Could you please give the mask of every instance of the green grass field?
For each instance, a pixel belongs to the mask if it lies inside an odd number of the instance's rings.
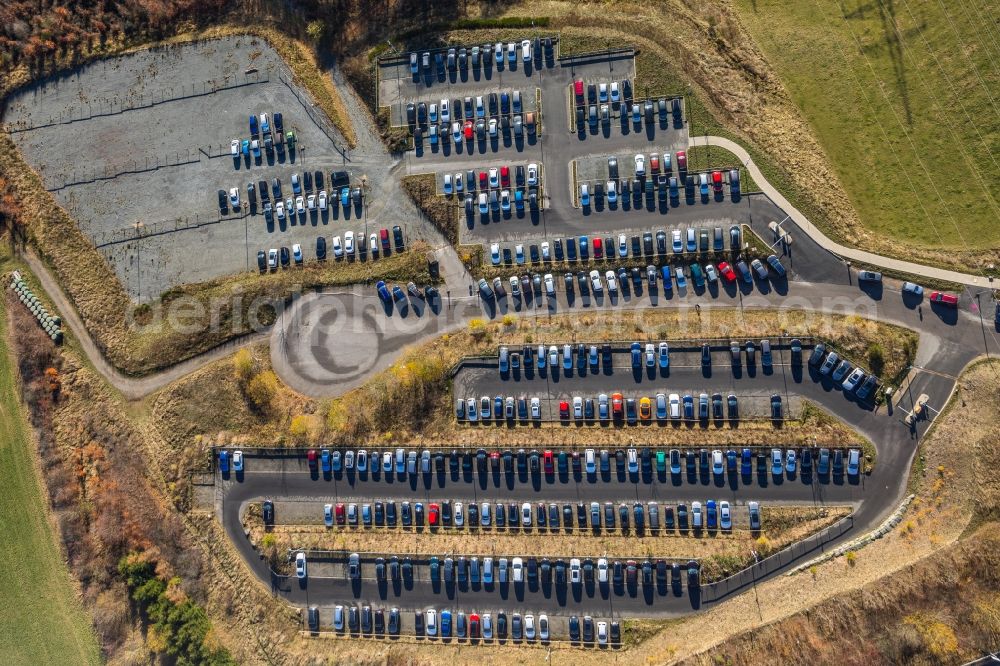
[[[88,619],[74,593],[69,575],[45,512],[45,501],[34,470],[32,444],[28,435],[28,425],[21,410],[6,343],[7,315],[4,303],[0,300],[0,523],[3,527],[3,537],[0,541],[0,643],[0,662],[12,665],[65,664],[100,664],[99,649]]]
[[[798,108],[810,122],[865,226],[873,231],[910,244],[945,250],[974,250],[1000,247],[1000,199],[994,184],[1000,161],[1000,26],[996,21],[996,0],[845,0],[838,2],[767,0],[737,0],[738,13],[784,82]]]

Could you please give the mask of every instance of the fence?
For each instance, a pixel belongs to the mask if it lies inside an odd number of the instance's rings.
[[[124,98],[104,98],[66,110],[55,116],[49,116],[46,122],[30,125],[25,122],[11,123],[6,129],[13,134],[48,127],[84,121],[96,118],[117,115],[130,111],[146,109],[166,103],[214,94],[221,91],[235,89],[247,86],[268,83],[270,79],[265,75],[262,79],[259,72],[252,72],[233,77],[231,84],[228,76],[222,83],[211,81],[181,85],[179,91],[172,87],[157,93],[145,94]]]
[[[50,192],[56,192],[65,188],[107,180],[112,180],[121,176],[154,171],[167,167],[180,166],[200,162],[200,152],[212,157],[199,148],[194,150],[187,149],[183,152],[178,151],[172,156],[168,154],[164,155],[148,156],[117,165],[106,165],[101,168],[89,167],[84,163],[75,164],[72,172],[62,174],[62,183],[46,188]]]
[[[195,229],[232,220],[242,220],[248,213],[239,216],[215,217],[210,218],[195,214],[194,219],[179,219],[150,223],[139,223],[135,225],[110,231],[103,231],[90,234],[96,249],[154,236]]]
[[[278,78],[289,90],[296,98],[307,114],[319,130],[325,134],[335,148],[347,162],[348,158],[346,152],[339,145],[335,136],[337,132],[330,124],[324,114],[315,111],[313,102],[308,99],[304,99],[301,93],[287,80],[283,74],[279,70]]]

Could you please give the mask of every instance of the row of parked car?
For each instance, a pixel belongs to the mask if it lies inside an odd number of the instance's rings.
[[[246,186],[246,202],[253,212],[260,199],[266,222],[271,223],[275,214],[280,221],[287,215],[292,218],[296,212],[302,216],[307,211],[326,210],[329,205],[336,205],[336,198],[346,209],[352,204],[359,206],[363,202],[360,187],[350,188],[350,175],[345,171],[335,171],[330,173],[329,182],[332,192],[329,198],[324,185],[324,171],[318,170],[291,174],[291,196],[284,198],[281,180],[275,176],[269,186],[266,180],[248,182]],[[218,190],[220,214],[227,214],[230,207],[235,213],[241,209],[240,188],[234,187],[227,192],[223,190]],[[272,195],[274,203],[272,208]]]
[[[491,118],[495,120],[502,115],[520,114],[524,112],[521,90],[513,90],[510,92],[504,91],[499,94],[495,92],[479,96],[467,96],[462,100],[456,97],[454,100],[442,99],[438,102],[409,102],[406,106],[407,124],[412,128],[419,126],[424,127],[435,124],[447,125],[452,122],[474,121]]]
[[[648,479],[655,471],[658,476],[681,474],[682,464],[690,477],[697,472],[703,477],[740,473],[744,478],[752,476],[755,456],[759,475],[767,471],[768,451],[764,447],[720,450],[670,449],[643,447],[625,449],[536,449],[498,450],[406,451],[403,447],[385,451],[312,449],[306,454],[310,469],[328,475],[356,472],[384,473],[387,480],[409,476],[451,473],[509,475],[542,475],[549,478],[598,474],[608,475],[614,467],[619,476],[628,474]],[[806,449],[770,449],[772,472],[777,477],[783,460],[789,474],[811,474],[816,460],[816,471],[822,476],[843,474],[843,450],[826,448]],[[851,448],[847,454],[850,475],[856,475],[861,453]],[[220,470],[228,471],[229,452],[223,449],[219,455]],[[376,521],[380,506],[376,503]],[[395,504],[390,515],[395,517]]]
[[[492,265],[522,265],[529,261],[533,264],[567,261],[612,260],[616,258],[625,258],[654,260],[668,256],[671,252],[675,255],[690,253],[713,253],[720,254],[726,251],[726,233],[722,227],[706,228],[687,227],[671,229],[669,243],[667,230],[661,228],[629,236],[624,233],[613,236],[571,236],[529,245],[526,253],[524,243],[514,244],[512,248],[497,242],[490,245],[490,258]],[[740,225],[732,225],[728,230],[729,250],[733,252],[740,251],[742,234]]]
[[[249,123],[250,139],[231,139],[231,155],[236,162],[242,157],[248,159],[252,155],[256,161],[260,159],[262,149],[270,155],[275,149],[280,156],[284,151],[286,142],[289,150],[293,150],[296,143],[296,138],[294,130],[289,129],[286,136],[284,132],[282,113],[277,112],[273,114],[273,128],[267,113],[249,114]]]
[[[476,120],[452,121],[450,125],[446,123],[431,124],[426,129],[419,125],[412,128],[415,145],[421,145],[425,134],[431,146],[453,141],[456,146],[464,141],[470,143],[474,141],[485,142],[488,136],[495,143],[501,136],[508,138],[512,135],[517,139],[522,139],[526,133],[532,137],[536,131],[536,113],[530,111],[524,114],[503,115],[488,119],[481,118]]]
[[[627,291],[631,286],[639,290],[645,281],[652,290],[660,283],[665,293],[672,292],[674,279],[679,290],[689,287],[684,266],[664,264],[658,269],[653,265],[647,266],[645,272],[636,267],[630,269],[606,270],[603,276],[598,270],[580,271],[575,275],[576,285],[572,271],[562,275],[566,293],[573,296],[578,290],[581,296],[588,296],[592,290],[596,296],[604,293],[606,284],[608,293],[614,297],[620,290]],[[749,266],[742,258],[735,263],[736,271],[727,261],[702,265],[696,262],[691,263],[688,268],[694,287],[701,290],[707,283],[714,284],[721,278],[728,284],[737,282],[737,269],[742,282],[748,285],[754,284],[751,267],[759,280],[766,281],[769,277],[768,265],[780,280],[786,277],[786,270],[776,255],[768,255],[767,266],[759,259],[752,259]],[[516,299],[542,296],[543,288],[547,297],[555,297],[557,292],[557,280],[552,273],[533,273],[529,275],[510,276],[506,282],[510,287],[511,296]],[[503,279],[498,277],[489,282],[484,278],[479,280],[478,287],[481,297],[488,301],[505,298],[508,292]],[[523,252],[523,246],[515,246],[515,253]]]
[[[820,375],[826,377],[841,387],[845,393],[854,392],[859,400],[866,400],[871,396],[878,386],[877,377],[856,366],[848,360],[843,358],[836,352],[831,350],[827,353],[826,344],[820,343],[814,348],[809,360],[809,365],[817,368]]]
[[[665,203],[668,199],[675,204],[679,203],[682,186],[686,200],[693,201],[696,189],[705,200],[712,191],[718,196],[722,195],[725,182],[729,182],[730,194],[735,200],[741,193],[739,169],[714,170],[688,174],[685,160],[678,176],[670,175],[669,162],[665,171],[657,170],[647,176],[644,165],[639,162],[644,155],[636,155],[636,174],[634,178],[618,178],[616,165],[606,181],[581,182],[579,186],[579,200],[582,207],[589,208],[593,205],[607,203],[610,209],[621,203],[632,203],[637,210],[644,195],[649,204],[655,199]],[[654,154],[651,161],[658,165],[660,159]],[[679,163],[683,155],[683,151],[678,151],[677,155]],[[669,160],[669,153],[663,153],[665,160]]]
[[[725,413],[722,393],[696,395],[671,393],[658,393],[654,396],[624,397],[622,393],[615,392],[611,394],[601,393],[596,398],[576,396],[558,401],[559,419],[580,421],[623,422],[634,424],[638,422],[677,420],[708,422],[710,415],[719,424],[727,418],[732,421],[739,419],[738,397],[731,392],[725,400],[728,417]],[[518,420],[543,420],[541,399],[537,397],[483,396],[479,398],[456,399],[456,420],[472,423],[492,421],[497,423]],[[771,398],[773,419],[779,420],[783,417],[781,395],[775,394]]]
[[[460,194],[464,191],[473,192],[478,189],[481,193],[493,190],[509,190],[512,186],[519,187],[537,187],[540,183],[538,163],[531,163],[527,165],[516,165],[513,169],[506,165],[479,170],[472,169],[454,174],[444,174],[443,179],[443,195]]]
[[[383,228],[376,232],[371,233],[366,241],[363,231],[357,233],[357,242],[355,242],[355,231],[345,231],[343,241],[339,235],[332,238],[329,249],[335,260],[352,259],[356,256],[362,260],[369,256],[374,260],[393,252],[403,252],[405,248],[405,241],[402,228],[397,225],[392,228],[392,240],[389,229]],[[257,263],[259,272],[275,271],[280,266],[287,269],[294,260],[295,265],[300,265],[305,261],[301,244],[296,243],[291,246],[291,251],[288,247],[272,248],[266,253],[260,249],[257,254]],[[315,256],[318,261],[325,261],[328,257],[328,245],[325,237],[318,236],[315,245]]]
[[[603,506],[595,501],[588,504],[578,501],[575,512],[572,503],[563,504],[538,502],[534,509],[529,501],[522,503],[519,511],[517,503],[468,502],[445,500],[426,504],[426,524],[424,502],[418,502],[412,507],[405,501],[403,527],[413,526],[461,530],[467,528],[510,530],[538,528],[552,532],[602,529],[609,530],[620,528],[625,531],[634,528],[636,533],[660,534],[661,528],[660,510],[664,510],[662,528],[669,535],[679,528],[684,533],[690,528],[728,531],[732,529],[732,510],[728,501],[708,500],[703,515],[701,502],[696,501],[691,504],[691,520],[689,526],[687,505],[682,503],[675,507],[653,501],[646,504],[622,502],[617,506],[617,520],[614,502],[605,502]],[[395,527],[399,525],[394,501],[366,503],[332,503],[324,505],[324,522],[327,527]],[[792,454],[784,463],[779,448],[771,453],[777,459],[772,474],[781,477],[786,466],[791,470],[795,470],[796,460]],[[751,501],[748,506],[749,527],[756,532],[761,526],[759,504]],[[721,451],[714,451],[713,466],[722,467]],[[680,469],[679,453],[671,453],[671,466]],[[377,565],[376,574],[384,578],[384,572]],[[487,576],[485,583],[492,583],[492,576]],[[720,471],[716,476],[723,476],[726,472]]]
[[[467,47],[449,47],[446,51],[442,49],[434,52],[426,51],[422,53],[413,52],[409,54],[410,72],[415,77],[422,73],[429,74],[433,67],[442,76],[446,69],[450,72],[467,71],[470,66],[474,71],[484,67],[489,68],[494,62],[499,70],[505,62],[511,65],[515,64],[520,56],[522,63],[530,63],[535,59],[541,59],[552,60],[554,53],[554,44],[551,37],[541,38],[536,36],[533,40],[525,39],[518,42],[499,42]]]

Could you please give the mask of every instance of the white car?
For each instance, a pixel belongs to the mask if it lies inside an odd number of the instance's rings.
[[[511,63],[515,63],[517,58],[517,46],[514,42],[510,42],[507,46],[507,50],[508,60]]]
[[[229,197],[231,206],[235,209],[240,207],[240,201],[239,188],[234,187],[229,190]]]
[[[452,133],[454,142],[457,144],[461,143],[462,139],[462,125],[458,122],[452,122]]]
[[[524,616],[524,635],[527,640],[534,640],[536,635],[535,628],[535,619],[533,615],[529,613]]]
[[[599,558],[597,564],[597,579],[599,583],[608,583],[608,560],[605,558]]]
[[[548,241],[544,241],[541,245],[541,256],[543,261],[549,261],[551,257],[550,252],[550,245]]]
[[[531,50],[532,52],[531,44],[530,40],[525,39],[521,42],[522,60],[523,62],[527,63],[531,62],[532,55]]]
[[[638,458],[637,451],[634,447],[630,447],[627,451],[627,461],[628,471],[630,474],[634,474],[638,472]]]
[[[324,504],[324,522],[327,527],[332,527],[334,518],[333,517],[333,504]]]
[[[729,530],[732,528],[731,511],[729,501],[722,500],[719,504],[720,525],[723,530]]]
[[[523,560],[519,557],[513,557],[511,567],[512,575],[512,581],[515,583],[519,583],[523,581]]]
[[[522,525],[526,527],[531,527],[532,510],[530,502],[524,502],[521,507]]]
[[[549,346],[549,363],[550,367],[554,367],[558,365],[558,349],[555,345]]]
[[[581,561],[577,558],[572,558],[570,561],[570,572],[569,579],[570,583],[575,585],[580,584],[582,580],[581,571]]]
[[[328,202],[327,194],[326,190],[320,190],[318,198],[318,206],[321,211],[327,210]]]
[[[275,213],[278,220],[283,220],[285,217],[285,211],[283,202],[279,201],[275,205]]]
[[[460,527],[464,526],[464,517],[463,502],[455,502],[454,507],[454,513],[453,522],[456,527]]]
[[[700,501],[694,501],[691,505],[691,516],[692,526],[697,529],[700,529],[703,525],[703,520],[702,505]]]
[[[295,570],[297,578],[301,579],[305,579],[307,575],[307,563],[305,554],[301,551],[296,554],[295,561]]]
[[[300,244],[297,243],[292,245],[292,255],[294,260],[296,264],[301,264],[303,260],[303,256]]]
[[[540,640],[544,641],[548,641],[550,637],[548,617],[545,613],[540,613],[538,620],[538,632]]]
[[[500,247],[499,243],[492,243],[490,247],[490,251],[491,263],[495,266],[500,264],[501,260]]]
[[[434,609],[427,609],[425,613],[425,632],[427,636],[436,636],[438,631],[437,626],[437,611]]]
[[[597,640],[600,645],[606,645],[608,642],[608,623],[604,621],[597,622]]]
[[[372,233],[369,238],[369,251],[372,256],[378,255],[379,250],[379,243],[378,234]]]
[[[620,94],[619,83],[616,81],[610,84],[610,98],[611,102],[616,104],[620,102]]]
[[[593,291],[596,293],[600,293],[603,289],[601,280],[599,272],[596,270],[592,270],[589,275],[592,285]]]
[[[446,99],[442,99],[440,103],[439,111],[440,115],[440,119],[442,123],[446,123],[450,121],[450,112],[449,101]]]
[[[494,188],[499,187],[499,170],[495,167],[491,167],[488,172],[488,177],[489,187]]]
[[[336,631],[342,631],[344,628],[344,606],[339,604],[335,606],[333,617],[333,626]]]
[[[596,473],[596,456],[594,448],[589,448],[585,450],[585,468],[587,475]]]
[[[615,275],[612,270],[608,270],[605,275],[605,279],[607,283],[609,292],[613,293],[617,292],[617,280]]]
[[[678,393],[671,393],[668,398],[670,419],[680,419],[680,398]]]
[[[460,193],[464,191],[464,180],[461,173],[456,173],[454,177],[454,186],[456,193]]]
[[[494,49],[494,55],[496,63],[499,64],[503,62],[503,42],[496,42]]]
[[[627,237],[625,234],[619,234],[618,241],[618,255],[623,258],[627,256],[628,252]]]
[[[608,180],[606,184],[606,188],[607,198],[609,203],[617,203],[617,182],[614,180]]]
[[[537,163],[532,163],[527,166],[527,186],[536,186],[538,183],[538,167]]]
[[[239,139],[233,139],[231,142],[231,156],[238,156],[241,151],[241,145]]]
[[[642,154],[636,154],[634,159],[635,165],[635,175],[638,177],[645,175],[645,156]]]
[[[270,270],[276,270],[278,261],[278,250],[275,248],[271,248],[268,253],[268,266]]]
[[[515,244],[515,260],[518,265],[524,265],[525,259],[523,244]]]
[[[486,193],[480,193],[478,197],[478,208],[481,215],[486,215],[488,212],[488,198]]]
[[[313,194],[309,194],[307,198],[306,203],[308,210],[315,210],[316,206],[316,196]]]
[[[453,193],[452,176],[451,174],[445,174],[443,181],[443,193],[449,196]]]
[[[842,388],[846,391],[852,391],[866,375],[864,371],[859,368],[855,368],[842,383]]]
[[[354,231],[346,231],[344,237],[344,250],[347,255],[353,255],[355,250],[354,249]]]
[[[547,295],[554,296],[555,294],[553,275],[550,273],[544,275],[544,284]]]
[[[532,397],[530,402],[531,414],[532,418],[537,420],[541,418],[540,409],[540,399],[537,397]]]
[[[332,240],[332,247],[333,253],[335,258],[341,258],[344,254],[344,250],[342,245],[341,236],[334,236]]]
[[[680,229],[673,229],[671,233],[672,239],[672,249],[675,254],[679,254],[683,252],[683,246]]]
[[[235,450],[232,458],[234,471],[238,472],[242,472],[244,468],[243,461],[243,452],[240,450]]]
[[[438,123],[438,108],[436,103],[430,103],[428,112],[429,116],[429,121],[432,123]]]
[[[297,213],[301,214],[305,212],[305,207],[304,200],[302,196],[298,196],[295,200],[295,205]]]
[[[498,122],[495,117],[489,119],[488,128],[489,136],[494,137],[498,137]]]
[[[574,418],[578,420],[583,418],[583,399],[579,396],[574,396],[573,399],[573,408]]]

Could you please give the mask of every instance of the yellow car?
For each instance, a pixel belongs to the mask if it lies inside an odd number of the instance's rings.
[[[646,397],[641,397],[639,404],[639,415],[642,420],[649,420],[651,417],[651,403],[650,398]]]

